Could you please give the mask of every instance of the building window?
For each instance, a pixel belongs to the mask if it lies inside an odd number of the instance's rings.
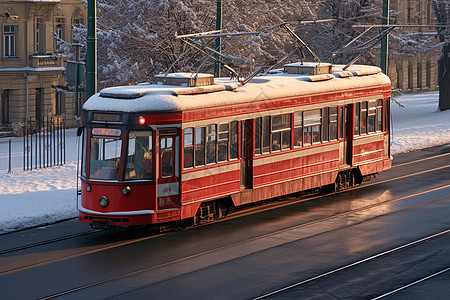
[[[9,90],[3,90],[3,91],[1,95],[1,103],[2,119],[2,123],[5,124],[10,123],[9,114],[9,108],[10,104],[9,97]]]
[[[426,63],[426,86],[427,88],[431,88],[431,60],[427,60]]]
[[[64,18],[56,18],[56,21],[55,32],[59,38],[64,40],[65,38],[65,33],[64,35],[65,27],[65,22]]]
[[[42,18],[36,18],[35,31],[35,47],[36,53],[40,54],[44,54],[44,48],[45,30],[44,31],[45,26],[44,19]]]
[[[75,42],[74,33],[74,28],[76,27],[78,28],[83,27],[83,19],[79,18],[74,18],[76,19],[72,19],[71,34],[72,41]],[[78,40],[77,42],[79,42]]]
[[[3,40],[4,50],[4,56],[5,58],[16,57],[16,33],[17,29],[16,26],[10,25],[5,25],[3,29],[4,29],[4,36]]]
[[[63,92],[56,92],[55,114],[65,114],[66,110],[65,95]]]
[[[422,62],[418,62],[417,65],[417,89],[422,89],[422,76],[423,78],[422,71]]]

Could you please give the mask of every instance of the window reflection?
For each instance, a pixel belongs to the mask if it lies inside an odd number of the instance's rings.
[[[125,178],[127,180],[142,180],[144,179],[149,180],[153,179],[153,162],[152,131],[131,131],[129,134],[128,145],[127,160]]]

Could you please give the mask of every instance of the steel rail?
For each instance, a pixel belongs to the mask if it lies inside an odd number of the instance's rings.
[[[212,253],[238,246],[252,241],[256,241],[261,239],[278,235],[289,231],[339,217],[345,216],[353,213],[363,211],[377,206],[381,204],[398,201],[407,198],[427,193],[444,188],[450,187],[450,185],[444,186],[446,187],[435,188],[425,192],[417,193],[388,201],[383,202],[335,215],[302,224],[289,227],[270,233],[265,234],[243,241],[238,242],[199,253],[171,261],[158,265],[145,268],[89,284],[78,287],[41,298],[41,300],[53,299],[59,297],[71,294],[97,286],[133,276],[146,272],[189,260],[195,258]],[[446,230],[446,231],[426,237],[414,242],[409,243],[370,257],[340,268],[328,272],[301,282],[261,296],[254,299],[261,299],[283,291],[339,271],[386,254],[418,243],[449,232],[450,230]],[[415,207],[420,205],[437,201],[450,196],[449,194],[445,196],[426,201],[398,209],[381,215],[387,215]],[[334,230],[348,227],[353,225],[346,225],[332,229]],[[175,277],[181,276],[190,273],[188,271],[180,275],[176,275]],[[324,232],[313,234],[312,236],[323,233]],[[270,246],[269,248],[278,247],[276,246]],[[227,261],[222,261],[219,263],[223,263]],[[241,257],[248,255],[246,254]],[[216,265],[217,263],[212,264]]]
[[[384,294],[374,298],[372,298],[372,300],[376,300],[381,299],[385,297],[400,291],[405,289],[422,282],[427,280],[444,273],[448,271],[450,271],[450,267],[437,272],[425,277],[403,286]]]
[[[275,295],[311,282],[315,280],[320,279],[343,270],[347,269],[389,254],[414,246],[433,239],[444,235],[450,233],[450,229],[425,237],[417,240],[388,250],[371,256],[341,267],[332,270],[310,278],[290,285],[268,293],[257,297],[252,300],[257,300],[264,299],[271,296]]]
[[[98,232],[102,230],[91,230],[93,231],[89,231],[68,235],[52,239],[42,241],[29,244],[21,246],[11,248],[3,250],[0,250],[0,255],[2,255],[10,253],[28,249],[35,247],[49,244],[74,238],[76,238],[82,236],[93,234]]]

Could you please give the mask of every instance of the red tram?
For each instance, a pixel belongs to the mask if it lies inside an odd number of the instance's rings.
[[[389,78],[375,66],[353,65],[346,72],[339,66],[321,63],[296,63],[254,78],[246,84],[205,74],[175,73],[155,76],[155,82],[122,87],[107,88],[90,98],[82,108],[83,148],[81,175],[81,202],[79,206],[79,219],[96,227],[128,226],[178,221],[190,218],[197,223],[220,217],[226,207],[236,206],[310,189],[329,186],[339,189],[358,184],[391,166],[389,128],[391,87]]]

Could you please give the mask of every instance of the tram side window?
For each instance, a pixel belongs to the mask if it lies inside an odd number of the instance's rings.
[[[322,122],[321,109],[317,109],[304,112],[304,126],[303,139],[304,145],[310,145],[314,143],[317,143],[321,141],[321,126]]]
[[[322,109],[322,141],[329,141],[329,109],[330,108],[326,107]]]
[[[195,129],[195,166],[201,166],[205,165],[205,127],[199,127]]]
[[[95,137],[95,136],[91,137],[90,168],[90,178],[93,179],[114,180],[118,180],[118,174],[120,159],[122,141],[119,137],[115,138],[109,137]]]
[[[161,173],[162,177],[171,177],[173,173],[173,138],[171,137],[167,137],[165,138],[161,138],[160,142],[161,158]]]
[[[359,135],[360,133],[360,103],[355,103],[354,114],[354,135]]]
[[[184,130],[184,168],[192,168],[194,165],[194,129],[192,128],[187,128],[185,129]]]
[[[237,159],[238,157],[238,121],[234,121],[230,123],[230,159]]]
[[[389,98],[385,100],[385,120],[384,131],[389,132],[390,130],[390,98]]]
[[[260,117],[255,119],[255,155],[259,155],[262,154],[262,117]]]
[[[216,149],[217,131],[216,126],[218,126],[214,124],[212,125],[208,125],[207,128],[207,147],[206,152],[207,160],[207,164],[215,163],[216,161]]]
[[[290,149],[291,141],[291,114],[285,114],[272,117],[272,127],[271,125],[272,133],[272,151],[276,151]]]
[[[229,160],[228,159],[228,152],[229,144],[228,146],[229,140],[229,125],[230,124],[227,123],[223,124],[219,124],[218,139],[218,161],[220,162]]]
[[[271,133],[270,118],[271,117],[268,116],[264,117],[260,117],[255,119],[255,155],[257,155],[265,153],[270,153],[271,151],[271,146],[270,148],[271,143],[270,141]]]
[[[376,131],[382,131],[383,129],[383,101],[384,100],[381,99],[377,100],[377,126]]]
[[[152,131],[130,131],[128,138],[128,147],[125,180],[149,180],[153,179],[153,166],[152,135]]]
[[[264,116],[262,120],[262,152],[265,153],[270,153],[271,138],[270,121],[270,116]]]
[[[376,128],[376,117],[377,105],[376,101],[369,101],[368,104],[369,105],[368,110],[368,132],[371,133],[375,132]]]
[[[303,143],[303,132],[302,128],[303,122],[303,113],[301,112],[295,112],[294,115],[294,147],[302,147]]]
[[[330,121],[329,130],[330,140],[336,140],[338,135],[338,128],[337,124],[338,120],[338,110],[337,106],[332,106],[334,107],[330,107],[329,114],[330,112],[329,123]]]
[[[360,133],[363,134],[367,134],[367,102],[365,101],[361,103],[361,107],[360,122],[361,127],[360,128]]]

